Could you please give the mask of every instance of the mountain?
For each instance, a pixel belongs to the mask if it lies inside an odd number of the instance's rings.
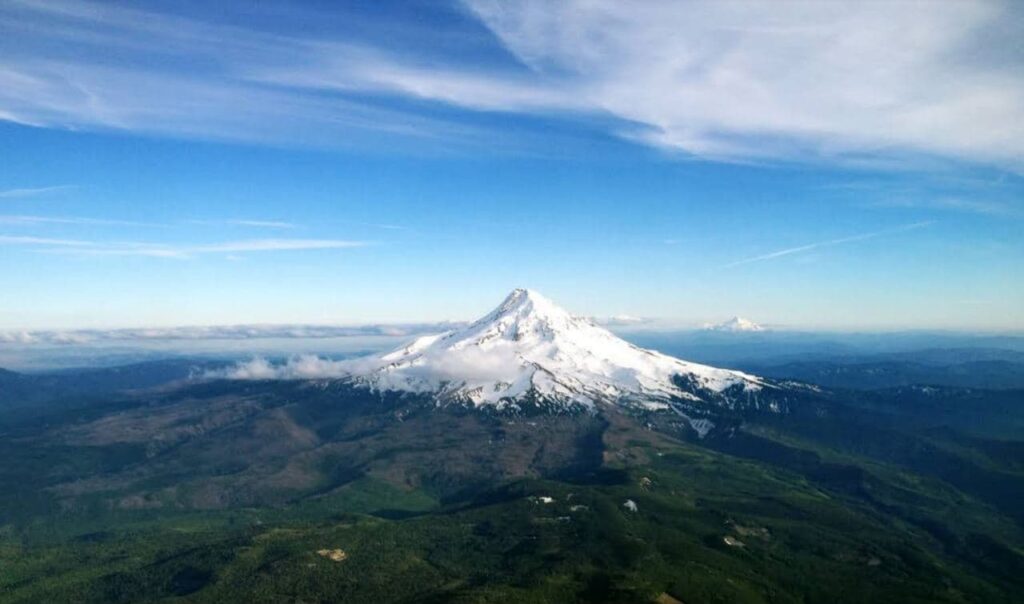
[[[653,410],[669,408],[673,401],[705,402],[755,393],[768,386],[762,379],[748,374],[684,361],[630,344],[586,318],[574,316],[533,290],[515,289],[495,310],[464,328],[421,338],[392,352],[351,363],[354,381],[380,391],[400,391],[434,394],[440,402],[454,401],[502,408],[531,402],[592,408],[598,403],[620,404]]]
[[[764,327],[750,320],[737,316],[722,323],[706,325],[705,329],[709,331],[726,332],[762,332],[767,330]]]

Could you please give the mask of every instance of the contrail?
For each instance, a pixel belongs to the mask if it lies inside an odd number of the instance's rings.
[[[885,236],[922,228],[934,223],[934,221],[923,221],[905,225],[900,227],[823,241],[781,250],[732,262],[721,266],[721,268],[729,268],[737,266],[781,257],[804,252],[823,247],[828,247]]]

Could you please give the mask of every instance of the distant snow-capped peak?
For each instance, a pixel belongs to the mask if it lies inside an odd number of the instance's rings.
[[[531,289],[515,289],[495,310],[464,328],[421,338],[392,352],[353,362],[349,367],[355,381],[383,391],[406,391],[437,394],[439,399],[464,401],[477,405],[502,405],[528,400],[562,401],[591,407],[597,402],[628,402],[652,408],[664,408],[671,399],[701,400],[694,392],[719,393],[733,386],[745,391],[761,389],[762,381],[754,376],[684,361],[629,344],[586,318],[574,316]],[[689,387],[679,387],[680,380]]]
[[[767,331],[764,327],[750,320],[737,316],[721,323],[705,325],[705,330],[727,332],[756,332]]]

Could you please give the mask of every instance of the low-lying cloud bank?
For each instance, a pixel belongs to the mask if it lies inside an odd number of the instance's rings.
[[[597,324],[608,328],[615,327],[625,327],[647,325],[654,323],[655,319],[647,317],[639,317],[622,314],[606,317],[591,317],[590,320]]]
[[[382,384],[402,390],[423,391],[436,389],[446,382],[467,380],[488,382],[512,380],[523,363],[511,347],[497,345],[485,355],[474,349],[433,351],[423,350],[422,364],[405,364],[400,372],[386,376]],[[274,362],[264,357],[256,357],[229,367],[205,372],[204,377],[212,379],[257,380],[290,380],[333,379],[367,375],[389,365],[391,361],[376,355],[370,355],[348,359],[334,360],[313,355],[294,355],[283,362]]]
[[[302,324],[268,325],[251,324],[212,326],[189,326],[157,328],[92,329],[70,330],[34,330],[0,331],[0,345],[81,345],[106,342],[125,342],[225,340],[247,340],[271,338],[294,339],[320,339],[371,336],[401,337],[444,332],[465,325],[465,322],[437,322],[433,323],[410,323],[345,326]],[[620,328],[650,326],[656,322],[652,319],[620,315],[612,317],[592,317],[592,321],[605,327]]]
[[[135,342],[183,340],[187,341],[208,340],[246,340],[268,338],[303,339],[318,339],[369,336],[387,336],[396,337],[447,331],[460,324],[443,322],[437,323],[382,324],[355,326],[296,325],[258,325],[196,326],[161,328],[113,329],[17,331],[0,332],[0,344],[27,345],[77,345],[101,342]]]
[[[289,359],[285,362],[276,364],[264,358],[257,357],[224,369],[208,371],[203,377],[210,378],[245,380],[318,379],[340,378],[350,376],[359,364],[359,360],[344,360],[336,361],[312,355],[298,355]]]

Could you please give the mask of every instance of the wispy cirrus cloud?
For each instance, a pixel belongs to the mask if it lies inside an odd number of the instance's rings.
[[[36,197],[43,196],[69,190],[76,188],[76,185],[59,185],[33,188],[17,188],[4,190],[0,190],[0,199],[14,199]],[[0,119],[4,119],[1,114]]]
[[[0,235],[0,245],[19,246],[32,246],[48,252],[100,256],[134,256],[187,259],[210,254],[234,254],[254,252],[258,253],[288,251],[329,250],[356,248],[366,246],[368,242],[333,239],[254,239],[205,244],[175,244],[140,242],[103,242],[73,239],[59,239],[28,236]]]
[[[0,21],[10,42],[0,66],[0,119],[38,127],[114,130],[191,138],[319,147],[381,146],[391,137],[457,144],[469,139],[484,140],[486,134],[478,128],[433,115],[338,95],[309,94],[308,90],[253,81],[249,74],[279,65],[297,67],[309,61],[322,41],[305,36],[301,27],[293,34],[229,25],[156,11],[79,0],[21,1],[0,4]],[[365,45],[343,43],[335,45],[354,64],[364,53]],[[241,21],[250,10],[240,5],[222,7]],[[109,56],[129,57],[124,62],[110,63]]]
[[[808,252],[822,248],[826,248],[851,243],[858,242],[920,229],[932,225],[935,221],[922,221],[903,225],[899,227],[817,242],[783,249],[731,262],[721,266],[721,268],[729,268]]]
[[[368,246],[367,242],[332,239],[257,239],[193,246],[184,246],[177,248],[170,248],[172,252],[186,256],[198,254],[222,253],[259,252],[278,251],[342,249]]]
[[[234,225],[260,228],[281,229],[293,229],[297,227],[297,225],[293,223],[281,221],[257,220],[230,220],[229,223]]]
[[[9,215],[0,215],[0,224],[13,225],[28,225],[53,224],[99,226],[157,227],[164,225],[154,223],[124,220],[66,216]]]
[[[635,4],[604,0],[526,1],[467,0],[470,7],[512,53],[536,71],[569,83],[575,97],[641,126],[630,135],[648,143],[710,157],[827,157],[916,152],[1007,163],[1021,168],[1024,103],[1024,78],[1019,70],[1020,54],[1001,44],[1019,36],[1022,20],[1020,8],[1004,2],[928,3],[682,2],[671,0]]]
[[[97,246],[98,244],[90,241],[71,239],[64,239],[29,236],[20,236],[0,235],[0,245],[46,246],[59,247],[82,248]]]
[[[410,230],[409,227],[400,225],[393,224],[371,223],[360,223],[368,226],[385,230],[396,231],[403,231]]]
[[[817,187],[824,196],[860,207],[875,209],[917,209],[938,213],[972,214],[997,218],[1024,218],[1024,200],[1019,193],[1020,178],[1002,171],[994,175],[987,170],[984,175],[940,174],[926,180],[898,175],[888,178],[876,178],[854,181],[830,182]]]
[[[1007,218],[1019,218],[1024,217],[1024,205],[998,200],[951,196],[893,196],[876,201],[869,204],[875,207],[906,208],[918,208],[968,213]]]
[[[378,134],[495,147],[491,130],[466,114],[496,112],[581,121],[635,142],[705,158],[729,160],[835,160],[869,162],[922,154],[1024,169],[1024,78],[1019,47],[1024,11],[1015,3],[996,0],[951,3],[725,2],[654,0],[639,5],[612,0],[465,0],[466,13],[479,22],[512,57],[474,64],[426,45],[399,44],[383,30],[367,36],[310,36],[310,27],[243,27],[124,6],[72,0],[21,0],[0,5],[0,21],[11,34],[11,50],[0,65],[0,119],[47,127],[116,129],[190,137],[311,145],[366,144]],[[131,57],[116,64],[103,59],[108,56]],[[464,34],[478,48],[481,34]],[[223,5],[227,14],[245,5]]]
[[[300,226],[292,222],[275,220],[255,219],[224,219],[222,220],[195,219],[186,221],[190,224],[209,226],[238,226],[265,229],[274,229],[289,230],[298,228]]]

